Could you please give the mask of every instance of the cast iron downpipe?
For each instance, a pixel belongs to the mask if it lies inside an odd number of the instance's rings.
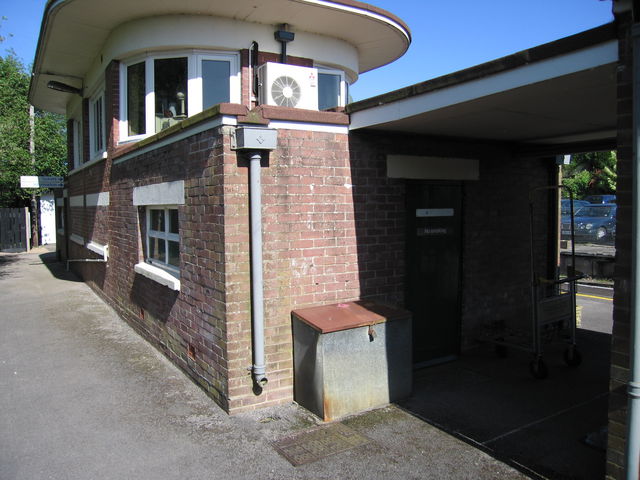
[[[265,355],[264,314],[263,250],[262,221],[261,164],[263,153],[277,148],[277,130],[263,127],[247,126],[239,126],[231,134],[232,149],[240,153],[245,152],[249,159],[249,191],[250,213],[250,244],[252,328],[253,354],[253,364],[251,368],[255,393],[260,394],[267,383]]]
[[[632,29],[633,47],[633,168],[632,180],[633,191],[632,204],[632,246],[631,277],[631,296],[630,321],[631,325],[630,348],[630,371],[627,391],[628,397],[627,441],[626,448],[626,478],[636,480],[640,477],[640,341],[640,305],[640,288],[638,271],[640,273],[640,249],[637,244],[640,239],[640,108],[640,24],[635,24]]]
[[[262,209],[261,188],[261,168],[262,152],[252,150],[249,154],[250,164],[250,183],[249,187],[250,205],[251,266],[252,331],[253,339],[253,363],[252,372],[255,385],[260,388],[264,387],[267,383],[264,348],[264,305],[263,292],[264,288],[263,275]]]

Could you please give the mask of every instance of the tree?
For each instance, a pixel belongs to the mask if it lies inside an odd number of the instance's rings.
[[[563,168],[563,185],[567,188],[563,193],[564,197],[569,197],[569,191],[573,192],[574,198],[582,198],[587,195],[594,194],[612,194],[616,192],[617,172],[617,157],[615,151],[606,151],[577,154],[572,156],[571,163]]]
[[[39,110],[35,111],[35,165],[33,164],[29,148],[30,134],[28,92],[30,77],[23,65],[13,52],[0,58],[0,207],[27,206],[31,192],[20,188],[20,175],[63,175],[66,171],[66,131],[65,120],[63,116]]]

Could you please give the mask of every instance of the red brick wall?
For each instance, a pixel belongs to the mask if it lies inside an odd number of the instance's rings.
[[[106,147],[109,152],[113,152],[115,149],[119,140],[120,96],[120,84],[119,80],[120,68],[120,63],[117,61],[112,61],[107,68],[105,74],[105,115],[106,141]]]
[[[221,182],[223,145],[221,136],[209,131],[115,165],[112,170],[109,227],[111,233],[109,270],[103,293],[125,319],[195,380],[223,407],[227,409],[226,358],[225,295],[223,253],[223,203]],[[185,204],[178,207],[181,237],[181,289],[179,293],[135,273],[134,264],[144,260],[144,208],[134,206],[132,193],[134,187],[177,180],[185,180]]]
[[[266,365],[269,382],[262,395],[256,396],[252,390],[252,381],[246,369],[252,364],[250,301],[249,226],[247,189],[249,178],[246,158],[232,154],[225,160],[225,236],[227,280],[227,307],[230,410],[236,412],[259,405],[266,406],[292,400],[293,371],[292,364],[291,311],[305,305],[334,303],[360,298],[355,227],[347,135],[343,134],[279,130],[278,135],[279,148],[270,155],[262,170],[263,196],[263,232],[264,252]]]
[[[498,145],[472,143],[394,134],[374,134],[352,133],[350,137],[351,161],[353,173],[358,252],[362,294],[400,305],[404,303],[405,227],[405,181],[386,178],[386,154],[397,154],[473,158],[480,160],[480,180],[462,182],[463,198],[462,303],[461,319],[463,348],[475,345],[486,326],[496,320],[511,322],[516,318],[530,319],[530,267],[529,190],[535,187],[552,184],[555,168],[552,159],[514,159],[508,148]],[[537,219],[539,270],[543,273],[548,262],[548,234],[547,199],[541,202],[542,215]],[[502,268],[507,263],[511,268]]]
[[[544,190],[532,193],[535,188],[553,185],[557,179],[554,158],[540,159],[514,159],[505,151],[494,153],[480,163],[480,181],[465,183],[464,206],[465,210],[464,231],[463,288],[464,294],[462,318],[465,345],[472,345],[489,325],[498,323],[527,334],[531,327],[531,235],[529,206],[531,194],[534,201],[534,220],[536,272],[538,277],[554,278],[553,260],[549,250],[554,241],[554,233],[549,223],[550,208],[554,193]]]

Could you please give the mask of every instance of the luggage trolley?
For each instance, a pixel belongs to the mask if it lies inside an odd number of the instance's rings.
[[[580,365],[582,358],[576,346],[576,281],[584,277],[575,272],[575,257],[573,211],[573,195],[571,195],[571,265],[567,267],[567,278],[545,279],[538,274],[535,250],[535,238],[534,201],[536,193],[542,190],[559,190],[563,186],[550,186],[533,189],[529,196],[531,283],[531,333],[510,331],[504,329],[490,341],[495,344],[496,353],[500,356],[506,356],[507,349],[511,347],[531,352],[534,356],[529,365],[531,375],[539,380],[548,377],[548,369],[543,360],[543,344],[556,338],[565,341],[568,345],[563,355],[566,365],[573,367]]]

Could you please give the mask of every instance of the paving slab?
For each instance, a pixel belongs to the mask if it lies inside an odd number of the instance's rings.
[[[340,424],[366,440],[296,467],[275,449],[279,441],[324,425],[319,419],[294,403],[229,417],[179,370],[142,339],[87,287],[55,260],[51,247],[24,254],[0,254],[0,476],[4,480],[65,479],[209,479],[214,478],[259,479],[512,479],[527,478],[521,472],[398,407],[391,406],[341,420]]]

